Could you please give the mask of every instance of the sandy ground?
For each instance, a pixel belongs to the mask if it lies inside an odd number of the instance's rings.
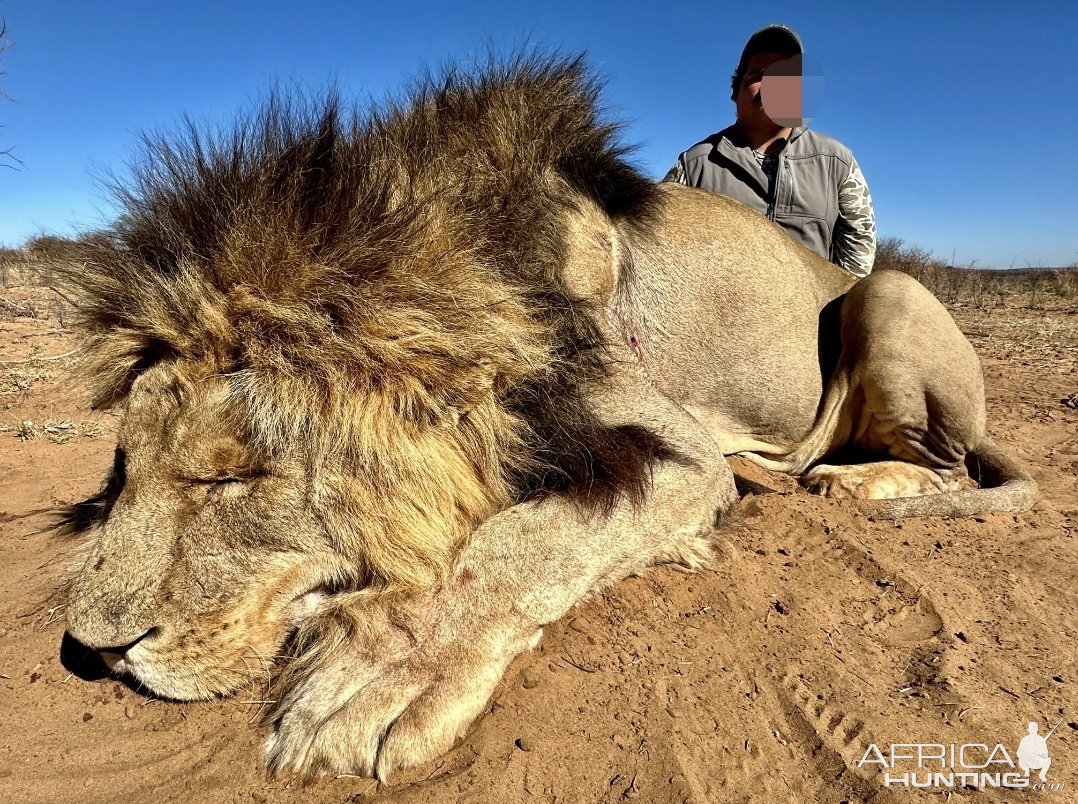
[[[949,796],[888,787],[878,765],[857,766],[871,743],[888,752],[892,743],[1002,743],[1012,755],[1030,720],[1043,732],[1062,721],[1048,742],[1054,761],[1048,778],[1060,791],[955,790],[970,801],[1078,801],[1078,480],[1078,410],[1063,402],[1078,390],[1078,312],[957,309],[956,316],[985,361],[991,432],[1027,465],[1041,485],[1044,499],[1028,514],[949,521],[866,522],[850,504],[808,497],[783,478],[758,475],[785,492],[746,501],[741,522],[723,532],[714,570],[691,575],[666,568],[624,581],[547,630],[540,648],[513,663],[486,714],[452,753],[385,786],[360,778],[329,779],[305,786],[287,778],[269,779],[261,768],[256,693],[206,704],[182,705],[146,699],[115,680],[88,682],[72,676],[58,662],[64,612],[57,591],[78,545],[42,531],[53,508],[96,492],[111,452],[116,418],[89,412],[85,395],[65,371],[67,359],[0,364],[0,801],[344,802],[371,798],[388,802],[454,801],[647,802],[899,802]],[[4,296],[35,307],[38,319],[0,309],[0,361],[63,354],[75,346],[44,289],[4,289]]]

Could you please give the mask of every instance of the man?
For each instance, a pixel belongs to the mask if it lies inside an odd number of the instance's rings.
[[[799,96],[792,116],[782,110],[790,107],[789,89],[792,85],[800,96],[800,61],[803,50],[800,39],[791,28],[771,24],[750,36],[732,79],[732,100],[736,102],[737,122],[682,153],[664,179],[725,194],[766,215],[804,245],[860,278],[871,272],[876,248],[875,218],[866,181],[850,150],[834,139],[800,126]],[[796,76],[794,85],[783,81]]]

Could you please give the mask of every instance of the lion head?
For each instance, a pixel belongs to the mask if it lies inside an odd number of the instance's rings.
[[[279,94],[224,134],[191,127],[179,139],[150,139],[131,180],[117,187],[121,216],[104,237],[94,236],[64,274],[79,296],[95,405],[123,409],[113,469],[90,519],[92,550],[71,588],[67,629],[77,640],[113,656],[117,666],[160,695],[188,700],[226,693],[284,660],[277,655],[286,636],[316,614],[325,598],[354,590],[405,591],[437,582],[475,525],[516,502],[541,494],[569,494],[600,509],[622,494],[640,493],[662,444],[639,427],[604,428],[586,405],[587,387],[606,377],[607,359],[598,321],[601,300],[582,296],[567,283],[570,221],[595,209],[611,231],[630,232],[648,226],[658,194],[628,162],[596,105],[597,86],[579,61],[530,56],[420,83],[408,102],[369,111],[348,110],[334,97],[293,101]]]

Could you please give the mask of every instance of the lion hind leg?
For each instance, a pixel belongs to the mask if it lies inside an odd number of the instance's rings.
[[[811,492],[828,497],[870,500],[880,500],[940,493],[960,489],[970,481],[960,477],[945,477],[932,469],[904,461],[886,460],[877,462],[849,465],[818,464],[800,478],[801,485]]]
[[[967,468],[982,487],[973,489],[944,489],[881,500],[867,512],[871,520],[919,516],[969,516],[990,511],[1023,511],[1033,504],[1037,496],[1036,482],[987,436],[983,376],[977,354],[945,308],[922,286],[908,275],[882,270],[855,284],[843,305],[843,345],[857,347],[857,379],[865,400],[852,433],[853,446],[863,451],[927,468],[945,479],[966,477]]]

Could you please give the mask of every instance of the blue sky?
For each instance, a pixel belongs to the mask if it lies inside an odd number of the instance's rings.
[[[0,243],[15,245],[41,231],[66,233],[107,220],[110,208],[93,175],[122,168],[141,130],[169,128],[183,112],[199,120],[220,121],[255,101],[278,78],[317,87],[332,81],[356,97],[377,99],[396,91],[422,67],[437,67],[448,59],[528,43],[571,51],[586,50],[595,69],[608,79],[606,102],[627,124],[625,138],[638,145],[637,162],[650,176],[661,177],[680,151],[734,120],[728,81],[746,37],[763,24],[781,21],[797,29],[825,76],[823,100],[812,126],[851,147],[873,192],[880,232],[929,248],[939,257],[982,266],[1066,265],[1078,261],[1078,43],[1078,12],[1071,3],[1015,2],[852,3],[596,2],[427,2],[256,2],[189,0],[182,3],[0,0],[11,46],[0,58],[0,87],[11,99],[0,103],[0,148],[11,148],[24,165],[18,170],[0,168]]]

